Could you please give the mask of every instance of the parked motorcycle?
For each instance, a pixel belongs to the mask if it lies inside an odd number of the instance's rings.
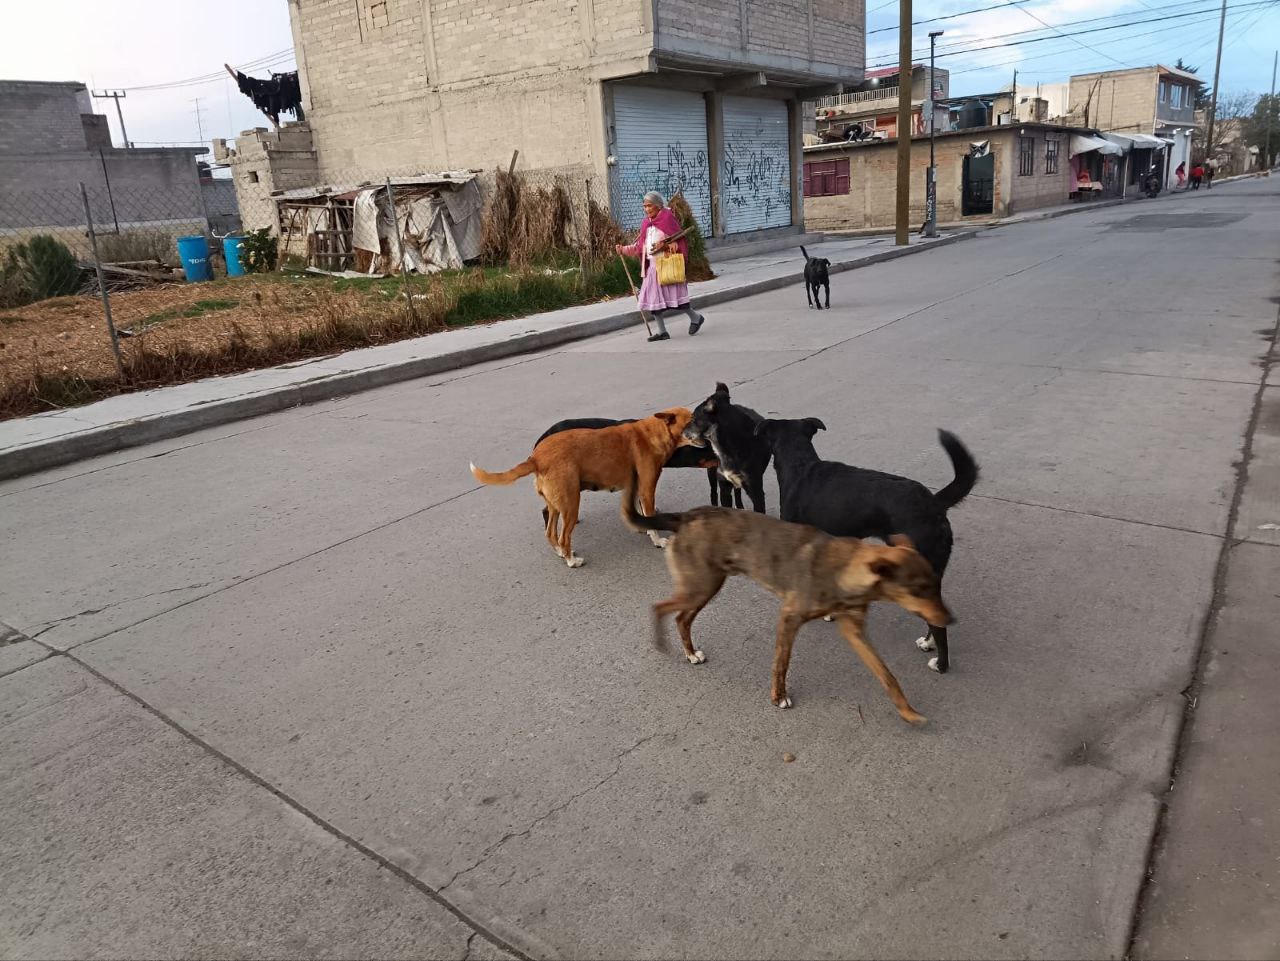
[[[1143,181],[1143,191],[1149,199],[1154,199],[1159,193],[1161,189],[1160,179],[1153,169],[1146,176]]]

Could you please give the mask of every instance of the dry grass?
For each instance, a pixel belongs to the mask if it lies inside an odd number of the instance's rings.
[[[252,276],[195,285],[178,284],[115,292],[111,298],[116,329],[138,331],[137,335],[120,339],[126,380],[117,373],[99,298],[86,296],[56,298],[0,313],[0,420],[88,402],[121,393],[266,367],[308,357],[420,336],[450,327],[487,322],[617,296],[628,289],[619,269],[596,272],[469,270],[413,279],[411,312],[400,279],[381,281],[287,278],[276,275]]]

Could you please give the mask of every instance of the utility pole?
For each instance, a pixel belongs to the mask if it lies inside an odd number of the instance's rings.
[[[926,238],[935,238],[937,234],[935,138],[935,122],[937,109],[934,102],[935,86],[934,73],[936,38],[943,35],[944,31],[934,31],[929,33],[930,47],[929,95],[926,101],[929,107],[930,160],[926,180],[926,217],[924,234]]]
[[[91,91],[92,97],[98,99],[114,99],[121,129],[122,141],[122,145],[125,149],[131,146],[128,140],[125,128],[120,100],[127,96],[127,92],[122,90],[114,91],[104,90],[101,92]]]
[[[1274,166],[1275,160],[1274,153],[1271,148],[1272,118],[1277,109],[1275,89],[1276,85],[1277,64],[1280,60],[1280,50],[1273,55],[1273,73],[1270,96],[1267,107],[1267,115],[1266,136],[1263,149],[1263,156],[1266,163],[1265,169],[1269,171]]]
[[[1010,123],[1015,125],[1018,121],[1017,100],[1017,76],[1018,72],[1016,67],[1013,72],[1013,78],[1011,96],[1011,102]]]
[[[899,40],[899,86],[897,120],[897,141],[896,216],[895,244],[899,246],[909,245],[909,222],[911,131],[911,87],[912,83],[911,40],[912,0],[899,0],[900,11]]]
[[[1213,149],[1213,139],[1216,116],[1216,107],[1219,90],[1219,80],[1227,4],[1227,0],[1223,0],[1222,4],[1212,93],[1208,119],[1205,163],[1212,163]],[[1211,176],[1207,181],[1207,188],[1211,189],[1212,181]]]

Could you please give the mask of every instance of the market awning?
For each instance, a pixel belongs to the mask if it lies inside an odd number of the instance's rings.
[[[1140,149],[1164,149],[1168,142],[1160,138],[1151,135],[1135,133],[1124,135],[1133,141],[1135,146]]]
[[[1120,155],[1125,151],[1118,145],[1099,138],[1087,135],[1078,135],[1072,134],[1070,140],[1070,151],[1069,156],[1073,157],[1079,154],[1094,151],[1107,155]]]

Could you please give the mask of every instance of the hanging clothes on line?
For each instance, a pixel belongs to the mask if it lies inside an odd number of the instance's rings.
[[[279,128],[279,117],[281,113],[290,113],[298,120],[304,119],[300,84],[297,72],[273,73],[269,79],[257,79],[244,74],[224,63],[227,70],[235,80],[241,93],[248,97],[272,122],[275,127]]]

